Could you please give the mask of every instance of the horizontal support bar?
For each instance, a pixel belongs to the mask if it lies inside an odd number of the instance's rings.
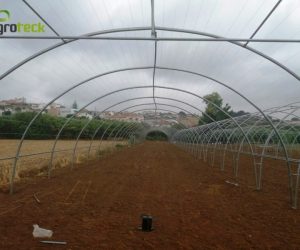
[[[35,39],[62,40],[60,39],[68,40],[72,40],[76,39],[77,40],[122,40],[127,41],[125,40],[144,41],[196,41],[217,42],[256,42],[279,43],[300,43],[300,39],[255,39],[233,38],[196,38],[164,37],[158,38],[152,37],[121,37],[101,36],[97,37],[85,36],[0,36],[0,39]]]

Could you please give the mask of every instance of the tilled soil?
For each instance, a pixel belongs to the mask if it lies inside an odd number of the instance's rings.
[[[195,159],[187,153],[173,145],[161,142],[148,142],[130,148],[126,148],[99,160],[73,169],[60,169],[50,180],[40,177],[16,186],[16,192],[12,197],[6,193],[0,193],[0,249],[300,249],[300,211],[291,209],[288,199],[284,200],[287,190],[280,190],[274,193],[254,190],[246,185],[235,186],[225,182],[228,177],[218,169],[210,167],[206,163]],[[33,224],[37,224],[41,227],[53,230],[54,234],[51,240],[66,241],[68,245],[45,245],[32,236]],[[142,213],[152,215],[154,230],[150,232],[139,231]],[[33,197],[34,193],[38,201]]]

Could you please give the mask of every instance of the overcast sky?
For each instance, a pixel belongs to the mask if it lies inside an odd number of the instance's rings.
[[[133,67],[152,67],[154,63],[154,41],[128,41],[80,40],[60,47],[42,55],[24,65],[1,80],[0,99],[7,99],[17,97],[24,97],[31,102],[47,102],[72,86],[88,78],[110,71]],[[157,66],[188,70],[202,74],[215,79],[233,88],[264,109],[300,101],[300,82],[276,65],[244,48],[225,42],[158,42],[157,53]],[[155,26],[193,30],[231,38],[249,38],[278,0],[155,0]],[[60,35],[81,35],[102,30],[135,27],[151,26],[151,15],[150,0],[27,0]],[[137,99],[115,107],[115,111],[130,106],[145,103],[151,103],[152,89],[151,90],[153,69],[140,69],[115,73],[95,79],[63,96],[57,101],[70,106],[75,99],[81,107],[97,98],[117,90],[130,87],[144,86],[144,88],[122,91],[99,100],[89,107],[93,109],[102,110],[127,99],[149,97],[145,100]],[[161,103],[180,106],[193,112],[197,111],[185,104],[169,99],[177,99],[203,109],[203,103],[198,97],[217,91],[223,96],[224,100],[236,110],[254,111],[252,107],[235,93],[221,85],[203,77],[168,70],[156,69],[155,85],[170,88],[182,89],[195,94],[181,93],[180,91],[160,88],[155,89],[156,101]],[[283,0],[279,6],[254,38],[300,39],[300,0]],[[0,74],[4,73],[19,62],[44,49],[61,42],[60,40],[5,40],[0,38]],[[283,64],[300,76],[300,43],[250,43],[249,46],[262,52]],[[6,23],[36,23],[42,21],[20,0],[1,0],[0,10],[8,10],[12,18]],[[151,37],[151,31],[140,31],[115,34],[109,36],[136,36]],[[157,30],[158,37],[196,37],[191,35]],[[46,32],[38,35],[56,35],[46,26]],[[152,104],[144,107],[154,108]]]

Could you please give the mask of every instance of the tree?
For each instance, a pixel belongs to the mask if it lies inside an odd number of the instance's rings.
[[[187,116],[185,112],[181,111],[178,113],[178,114],[180,118],[185,118]]]
[[[207,105],[204,113],[199,121],[199,125],[210,123],[214,121],[219,121],[225,119],[229,117],[226,113],[230,113],[231,108],[229,104],[226,103],[224,107],[223,104],[223,100],[219,93],[215,92],[212,93],[207,95],[203,97],[204,101]]]
[[[293,121],[300,121],[300,118],[296,117],[294,117],[290,120]]]
[[[203,97],[204,101],[207,105],[205,111],[199,121],[199,125],[201,125],[213,122],[213,120],[218,121],[230,118],[228,115],[232,117],[236,117],[249,114],[249,113],[242,110],[240,110],[236,112],[232,110],[230,105],[227,102],[223,107],[223,100],[219,93],[215,92],[212,93],[207,95]]]
[[[5,111],[1,113],[3,114],[1,115],[8,116],[12,115],[11,111],[7,110],[9,111]]]
[[[78,105],[76,101],[77,100],[75,100],[72,105],[73,110],[74,109],[78,109]]]

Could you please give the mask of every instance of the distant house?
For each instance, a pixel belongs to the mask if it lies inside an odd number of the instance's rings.
[[[83,118],[92,119],[93,118],[93,114],[92,116],[89,111],[85,109],[82,110],[75,116]]]
[[[29,104],[31,109],[33,110],[31,111],[35,111],[38,112],[42,110],[46,105],[45,103],[31,103]]]
[[[56,117],[60,116],[60,108],[58,108],[54,106],[50,106],[48,110],[47,111],[48,114]]]
[[[29,108],[25,98],[23,97],[21,98],[16,98],[8,100],[1,100],[0,103],[0,115],[2,115],[6,113],[9,114],[13,114],[19,112],[24,112],[28,110]]]
[[[123,112],[121,113],[116,113],[108,118],[108,119],[113,120],[123,121],[130,122],[143,122],[144,120],[144,116],[141,114],[134,113],[128,112]]]
[[[114,117],[115,112],[111,111],[104,111],[106,112],[102,112],[99,114],[99,118],[106,119],[110,119],[113,115]]]

